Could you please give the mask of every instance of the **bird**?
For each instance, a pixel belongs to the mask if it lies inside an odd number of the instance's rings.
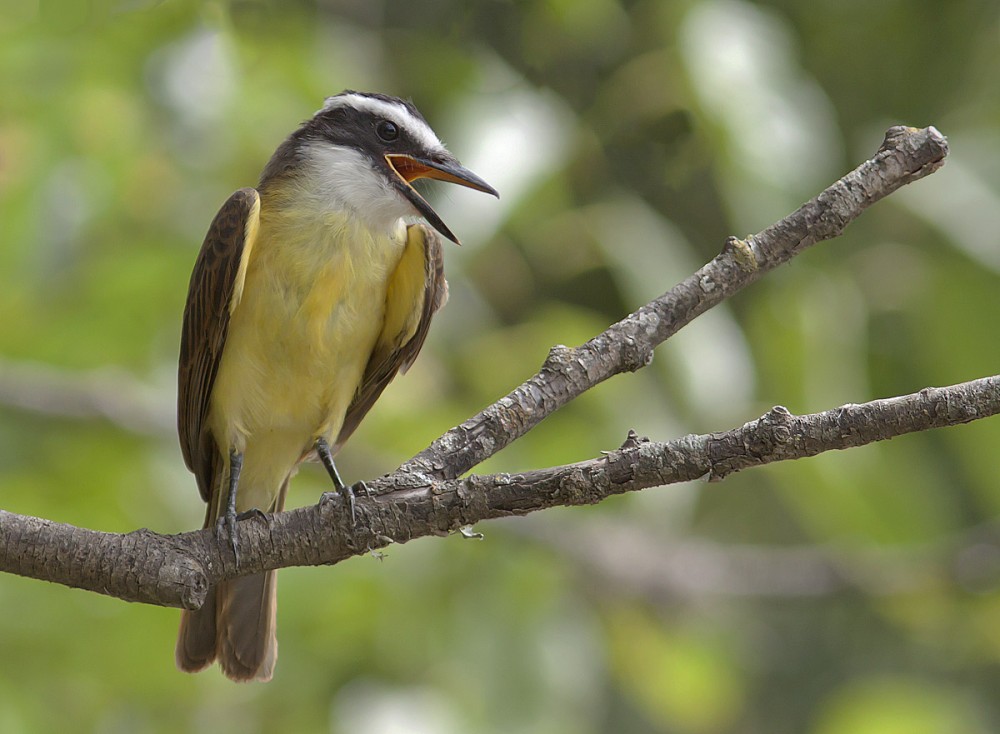
[[[290,479],[303,461],[321,459],[337,490],[354,500],[336,469],[334,457],[397,373],[407,370],[421,350],[433,315],[447,300],[442,240],[459,241],[412,183],[424,177],[454,183],[498,197],[496,190],[452,156],[411,101],[377,93],[346,90],[334,96],[281,143],[263,169],[257,187],[237,190],[222,206],[211,223],[192,271],[182,325],[178,378],[178,430],[183,458],[208,506],[204,526],[229,539],[238,564],[236,521],[246,513],[281,512]],[[275,570],[222,582],[211,588],[201,609],[183,611],[175,653],[177,667],[195,673],[218,661],[223,674],[234,681],[270,680],[277,660]]]

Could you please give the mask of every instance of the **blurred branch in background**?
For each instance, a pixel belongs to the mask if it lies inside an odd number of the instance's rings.
[[[18,363],[0,359],[0,405],[56,417],[80,419],[104,419],[127,431],[151,435],[170,435],[176,430],[175,404],[163,399],[163,391],[141,381],[124,370],[107,367],[85,372],[75,371],[37,363]]]
[[[610,517],[569,524],[548,522],[546,515],[524,521],[504,521],[503,530],[553,549],[575,564],[583,576],[599,576],[601,581],[593,585],[609,597],[636,596],[657,604],[696,602],[712,596],[755,597],[822,597],[853,589],[874,596],[914,593],[937,587],[943,583],[973,594],[992,585],[1000,571],[1000,523],[990,522],[939,541],[906,548],[868,548],[807,545],[785,547],[718,543],[702,539],[675,539]]]

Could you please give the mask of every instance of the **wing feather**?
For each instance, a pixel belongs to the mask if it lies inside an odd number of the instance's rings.
[[[432,317],[447,299],[447,284],[444,277],[441,241],[437,233],[422,223],[409,226],[407,242],[403,255],[389,283],[383,330],[368,362],[359,388],[346,414],[335,448],[339,448],[350,436],[396,374],[407,369],[416,358],[425,340]]]
[[[183,319],[178,378],[178,430],[185,463],[195,475],[203,499],[209,501],[220,464],[220,455],[208,430],[207,420],[212,390],[227,336],[230,317],[241,297],[249,259],[259,224],[260,199],[256,189],[245,188],[237,191],[225,202],[211,223],[193,270]]]

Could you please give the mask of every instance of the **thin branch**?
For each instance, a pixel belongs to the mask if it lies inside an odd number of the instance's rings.
[[[551,413],[601,382],[617,374],[640,369],[651,361],[654,348],[699,316],[812,245],[836,237],[869,206],[907,184],[931,174],[943,165],[948,153],[947,139],[933,127],[922,129],[899,126],[888,129],[878,153],[785,218],[746,240],[730,238],[720,255],[666,293],[577,348],[554,347],[539,372],[503,398],[439,438],[401,467],[402,471],[440,480],[460,476],[529,431]],[[392,491],[392,481],[371,483],[372,492]]]
[[[212,529],[165,536],[142,530],[123,535],[91,531],[0,511],[0,568],[20,574],[85,588],[129,600],[192,608],[200,606],[207,589],[221,581],[254,572],[291,566],[331,564],[387,545],[432,535],[443,535],[484,520],[524,514],[556,506],[595,504],[612,495],[702,478],[717,479],[750,467],[812,456],[825,451],[854,447],[928,429],[966,423],[1000,413],[1000,375],[942,388],[928,388],[910,395],[847,405],[820,413],[798,416],[779,406],[739,428],[719,433],[686,436],[664,443],[646,441],[632,434],[620,449],[587,461],[519,474],[477,475],[413,486],[413,475],[397,474],[398,489],[377,497],[357,499],[358,525],[352,525],[339,495],[325,495],[319,504],[238,523],[241,564],[237,569],[225,543],[218,543]]]

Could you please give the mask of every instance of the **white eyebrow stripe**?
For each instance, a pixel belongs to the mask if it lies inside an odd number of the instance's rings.
[[[444,147],[439,139],[425,122],[413,116],[404,105],[358,94],[352,94],[332,96],[327,98],[323,107],[317,114],[339,107],[352,107],[391,120],[411,134],[424,147],[429,150],[436,150]]]

